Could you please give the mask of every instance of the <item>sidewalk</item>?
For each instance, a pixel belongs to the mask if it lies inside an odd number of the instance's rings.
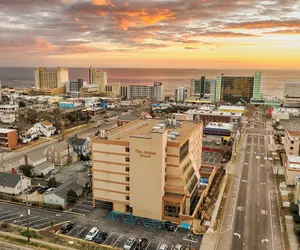
[[[30,241],[33,242],[34,242],[48,246],[49,246],[55,249],[68,250],[74,250],[74,248],[72,248],[48,242],[36,239],[32,239],[31,237]],[[25,240],[27,241],[27,237],[21,236],[22,235],[17,235],[12,233],[0,231],[0,235],[13,237],[14,238]],[[32,249],[37,249],[35,248],[34,248]]]
[[[294,224],[293,217],[288,215],[286,215],[285,218],[286,222],[286,226],[287,230],[289,243],[290,247],[290,250],[298,250],[299,248],[298,240],[294,232]]]

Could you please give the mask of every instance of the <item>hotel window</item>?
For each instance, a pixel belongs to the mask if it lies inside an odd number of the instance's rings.
[[[129,196],[126,196],[126,200],[129,200]]]
[[[129,157],[126,157],[125,160],[127,162],[129,162]]]
[[[130,152],[130,151],[129,147],[126,147],[125,150],[125,152]]]
[[[294,141],[291,141],[291,144],[294,144]]]
[[[130,190],[129,186],[126,186],[126,191],[130,191]]]
[[[126,181],[129,181],[130,179],[127,175],[126,177]]]
[[[127,172],[129,172],[129,167],[126,167],[125,170]]]
[[[291,150],[293,150],[293,147],[290,147]]]

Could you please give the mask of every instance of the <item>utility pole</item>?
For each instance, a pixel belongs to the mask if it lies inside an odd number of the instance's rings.
[[[5,172],[4,168],[3,155],[7,152],[5,150],[1,152],[1,160],[2,168],[3,174]]]
[[[30,239],[29,228],[29,216],[30,210],[28,208],[28,195],[26,192],[26,215],[27,231],[27,239],[28,243],[30,243]]]

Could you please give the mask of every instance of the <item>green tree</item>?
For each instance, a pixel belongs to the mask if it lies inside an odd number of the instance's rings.
[[[26,103],[23,101],[19,101],[19,106],[20,108],[25,107],[26,107]]]
[[[50,188],[56,188],[58,185],[55,177],[53,177],[49,179],[47,186]]]
[[[23,175],[28,177],[32,177],[32,173],[33,167],[32,165],[27,165],[24,164],[20,165],[18,169]]]
[[[72,123],[77,121],[77,115],[73,113],[69,113],[68,112],[67,117],[70,121],[71,123],[72,121]]]
[[[26,114],[27,118],[29,124],[34,124],[36,121],[38,117],[37,111],[35,110],[29,109],[31,110],[28,110]]]
[[[68,204],[72,204],[76,203],[76,202],[78,198],[78,197],[75,191],[71,189],[67,192],[67,202]]]

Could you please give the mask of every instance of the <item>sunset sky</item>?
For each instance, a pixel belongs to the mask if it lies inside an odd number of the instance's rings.
[[[191,68],[249,68],[262,69],[269,68],[296,69],[300,67],[300,0],[274,0],[270,1],[252,0],[245,1],[229,0],[50,0],[0,0],[0,66],[44,66],[87,67],[91,64],[95,67],[112,67]]]

